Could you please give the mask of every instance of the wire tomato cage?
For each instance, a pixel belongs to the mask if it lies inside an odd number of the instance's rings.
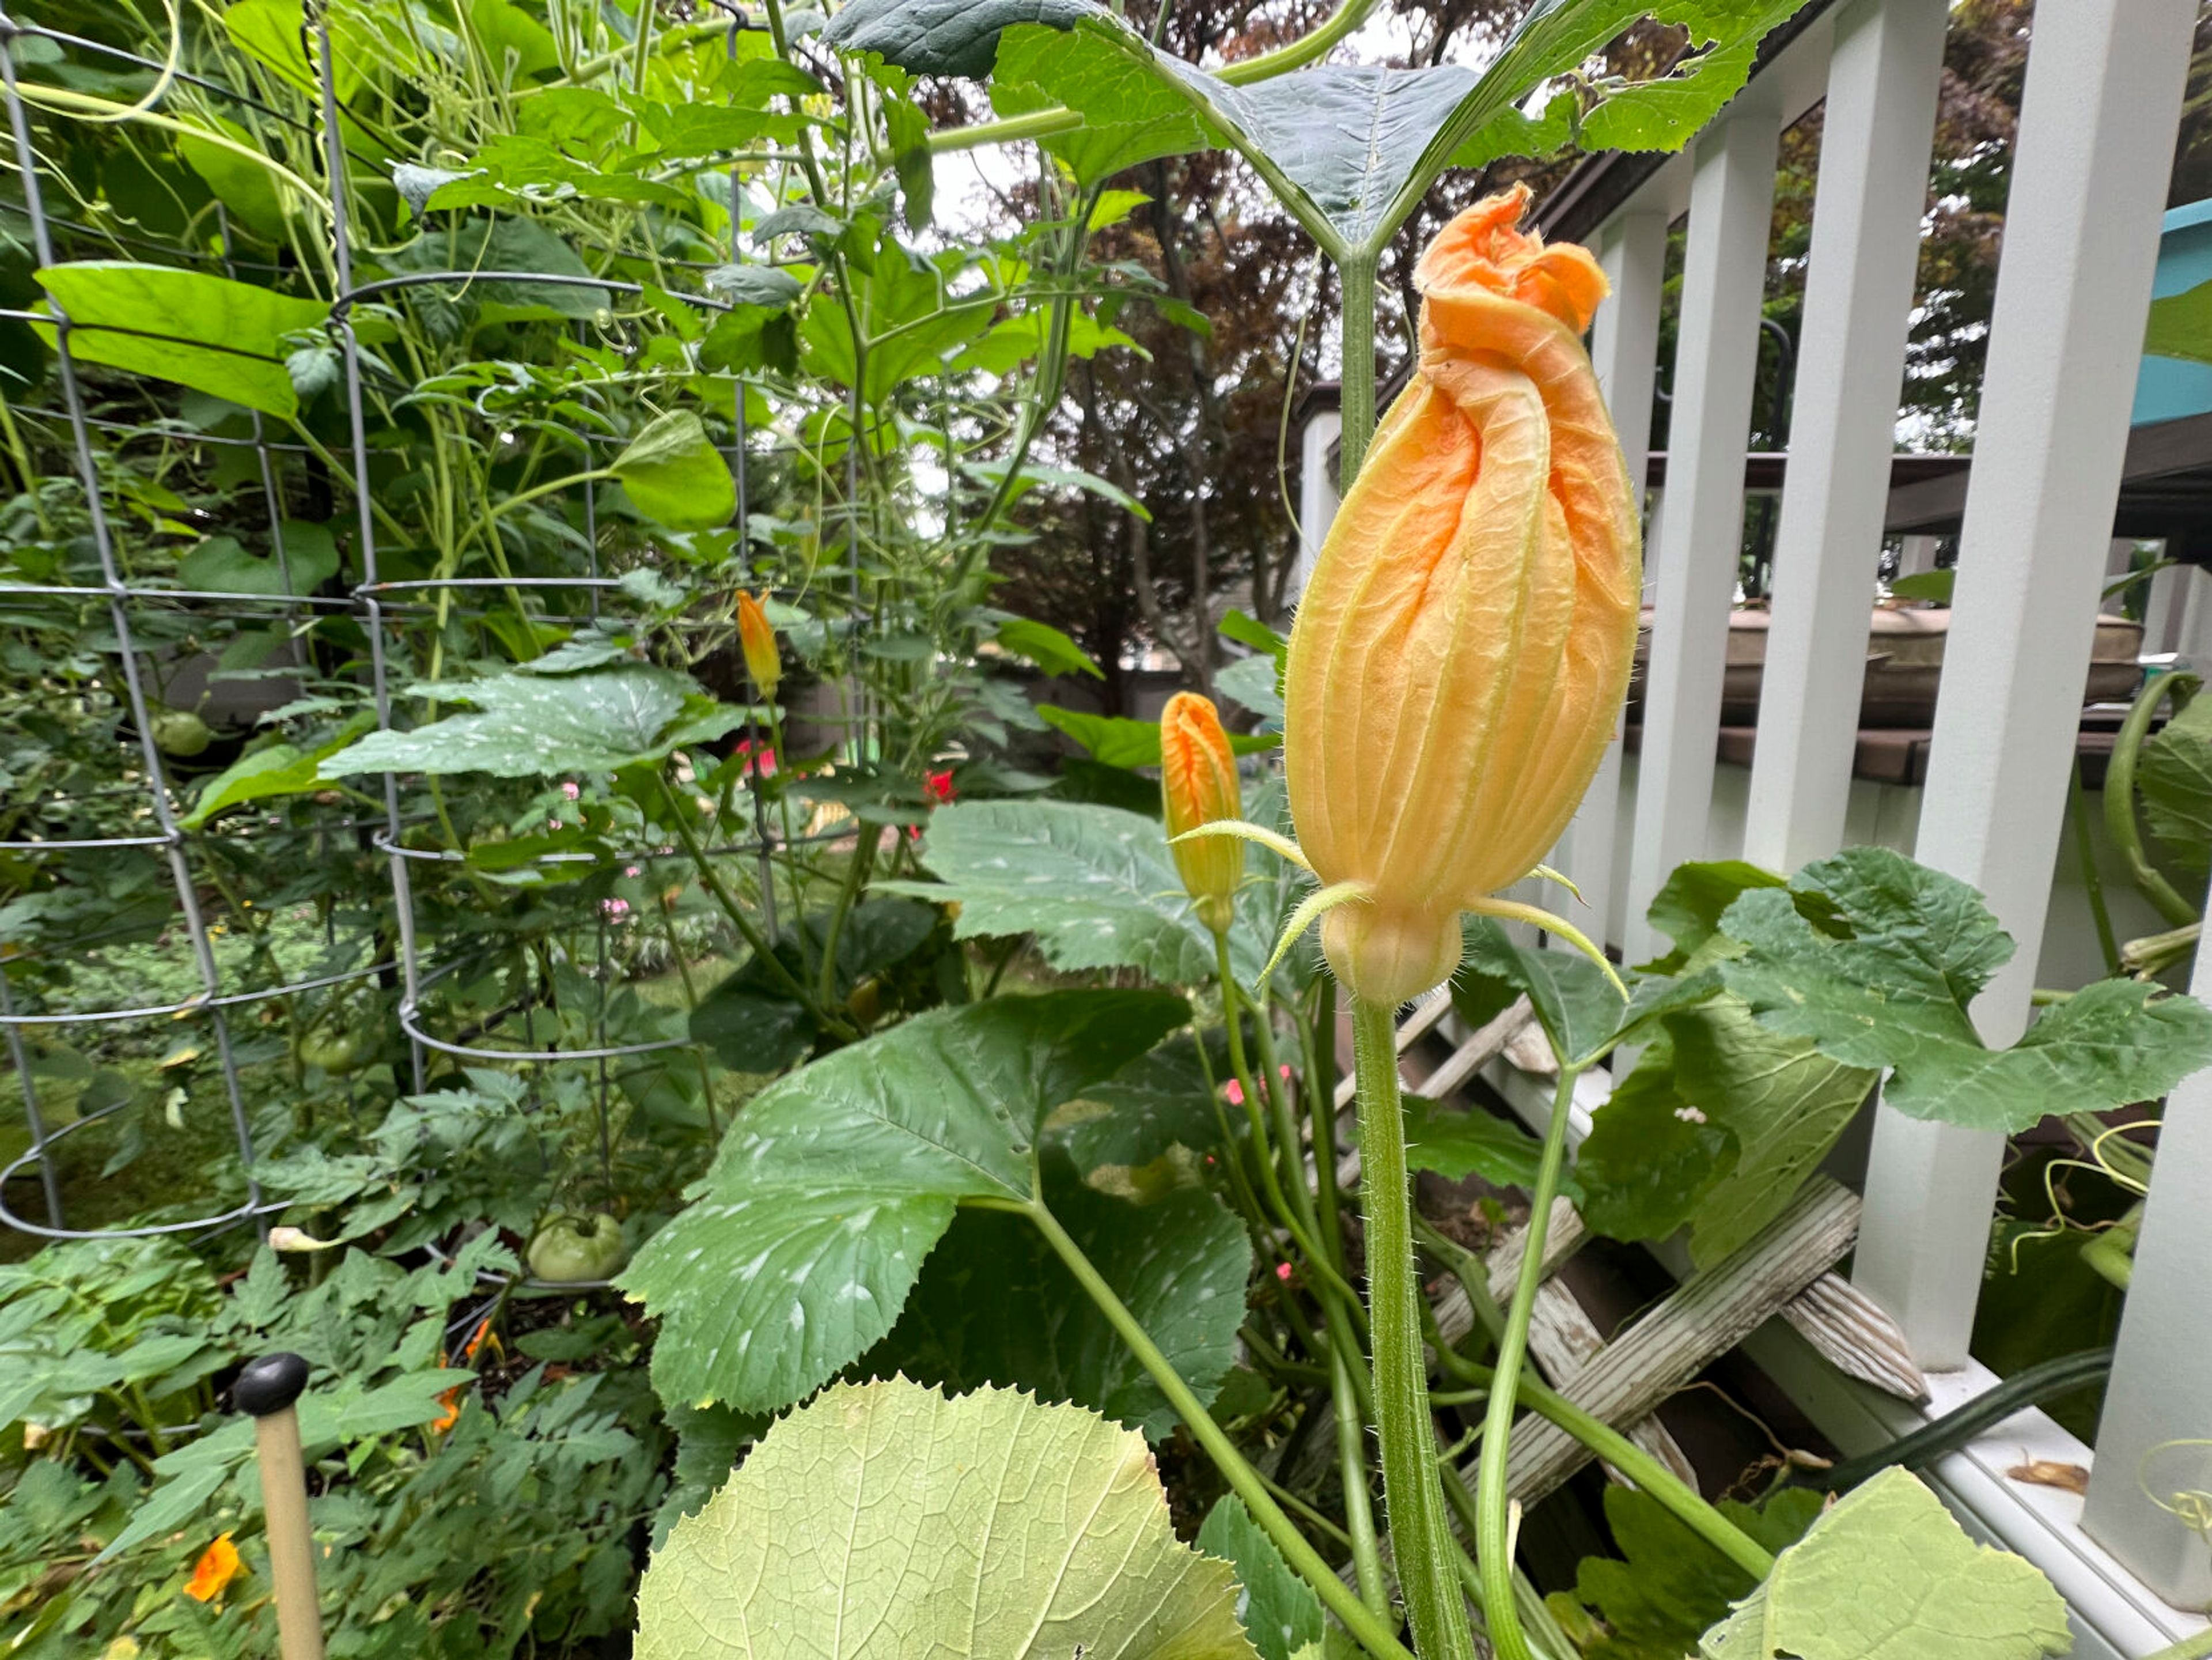
[[[0,858],[88,853],[157,860],[173,905],[176,939],[198,988],[191,994],[95,1008],[23,1009],[6,973],[0,973],[0,1029],[21,1094],[29,1146],[0,1168],[0,1225],[47,1240],[209,1234],[249,1225],[260,1231],[293,1201],[264,1193],[241,1072],[239,1022],[264,1019],[302,998],[371,985],[391,994],[415,1091],[425,1088],[430,1056],[520,1068],[588,1066],[603,1146],[616,1065],[696,1045],[688,1036],[611,1043],[605,1025],[611,928],[605,904],[594,907],[594,972],[601,989],[589,1042],[493,1048],[477,1032],[433,1031],[425,994],[471,967],[464,954],[438,962],[419,931],[416,869],[468,863],[466,848],[420,846],[409,832],[432,815],[404,812],[399,776],[386,772],[371,812],[243,831],[179,818],[173,768],[159,742],[146,668],[161,646],[149,642],[143,619],[154,611],[198,620],[267,617],[291,630],[341,617],[358,625],[366,642],[368,691],[377,731],[394,731],[392,678],[404,622],[433,614],[450,617],[479,590],[567,594],[580,609],[529,619],[555,624],[597,623],[604,595],[623,585],[600,569],[599,485],[588,471],[580,480],[586,569],[580,574],[410,577],[380,569],[364,355],[354,318],[362,302],[428,289],[498,284],[596,290],[611,299],[646,297],[642,284],[569,272],[489,270],[416,271],[357,283],[328,17],[312,17],[319,119],[308,123],[222,82],[0,12],[0,75],[23,201],[3,205],[25,219],[40,268],[57,264],[54,231],[91,228],[48,213],[29,105],[19,85],[15,45],[27,37],[166,72],[173,80],[317,137],[324,161],[334,285],[327,326],[339,361],[348,445],[323,447],[273,436],[258,410],[246,435],[198,430],[172,418],[129,422],[90,410],[72,337],[95,329],[269,361],[219,341],[73,321],[58,298],[40,312],[0,308],[0,317],[50,332],[55,407],[12,406],[14,417],[64,427],[97,568],[98,584],[0,582],[0,602],[74,606],[101,614],[122,683],[122,715],[135,742],[120,782],[64,806],[140,795],[145,833],[41,836],[0,842]],[[58,1177],[57,1147],[131,1104],[127,1097],[54,1125],[44,1108],[30,1042],[41,1032],[160,1021],[205,1023],[244,1181],[242,1199],[195,1215],[131,1225],[72,1227]],[[384,860],[390,885],[389,954],[326,971],[235,985],[219,960],[197,866],[210,841],[239,834],[303,836],[320,860],[347,846]],[[250,453],[283,594],[198,587],[135,577],[120,556],[100,460],[130,443]],[[319,458],[349,468],[358,579],[340,596],[301,593],[286,536],[286,474]],[[711,840],[705,856],[754,860],[767,939],[779,939],[770,864],[778,848],[850,834],[840,828],[778,839],[762,806],[762,769],[750,765],[750,834]],[[747,435],[744,378],[735,375],[726,456],[734,478],[736,546],[747,547],[748,470],[761,453]],[[690,856],[672,848],[535,854],[522,864],[599,873]],[[276,273],[279,267],[234,259],[221,204],[222,252],[97,234],[156,251],[169,261]],[[726,299],[655,291],[706,313],[731,310]],[[737,172],[732,167],[731,259],[741,260]],[[24,1214],[13,1195],[35,1179],[43,1220]],[[569,430],[582,448],[625,442],[620,433]],[[766,733],[750,708],[742,727],[750,753],[757,754]],[[0,962],[30,958],[46,948],[0,946]],[[857,525],[848,514],[848,541],[857,574]],[[731,49],[746,20],[732,11]]]

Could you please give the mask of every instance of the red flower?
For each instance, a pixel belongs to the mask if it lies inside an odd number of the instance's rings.
[[[736,747],[735,754],[746,761],[743,774],[749,777],[768,778],[775,776],[778,771],[776,753],[771,745],[763,744],[756,755],[751,739],[740,739]]]
[[[948,769],[927,774],[924,794],[926,798],[932,805],[950,803],[957,798],[952,770]]]

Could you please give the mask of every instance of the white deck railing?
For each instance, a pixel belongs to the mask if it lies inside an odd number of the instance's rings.
[[[1601,919],[1620,914],[1628,961],[1650,954],[1644,909],[1677,862],[1709,856],[1726,638],[1743,516],[1743,478],[1779,131],[1826,100],[1759,727],[1740,851],[1785,870],[1844,843],[1870,600],[1875,593],[1947,18],[1946,0],[1844,0],[1788,45],[1686,155],[1661,167],[1605,219],[1593,240],[1615,289],[1592,340],[1632,477],[1646,467],[1668,226],[1687,214],[1666,496],[1646,538],[1654,630],[1632,814],[1626,809],[1617,745],[1558,857]],[[2022,1032],[2047,915],[2194,21],[2196,0],[2072,0],[2037,8],[1943,677],[1915,844],[1918,858],[1977,885],[2022,948],[1973,1009],[1985,1037],[2008,1043]],[[2137,1656],[2200,1629],[2212,1585],[2212,1546],[2169,1511],[2174,1492],[2212,1488],[2212,1452],[2180,1444],[2212,1436],[2212,1076],[2199,1076],[2170,1100],[2096,1456],[2039,1412],[2024,1413],[1931,1472],[1970,1525],[2036,1560],[2070,1601],[2081,1657]],[[1967,1356],[2004,1141],[1876,1110],[1853,1278],[1900,1323],[1942,1411],[1995,1381]],[[1915,1412],[1842,1378],[1775,1325],[1752,1348],[1838,1443],[1855,1451],[1912,1426]],[[2092,1465],[2088,1499],[2006,1477],[2021,1455]],[[1323,485],[1304,502],[1306,534],[1317,539],[1334,501]],[[1603,1075],[1587,1079],[1583,1105],[1601,1110]],[[2212,952],[2203,952],[2196,988],[2212,994]]]

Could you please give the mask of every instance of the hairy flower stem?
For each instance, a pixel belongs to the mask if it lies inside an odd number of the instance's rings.
[[[1310,1196],[1300,1181],[1295,1189],[1299,1203],[1294,1204],[1285,1194],[1269,1138],[1256,1079],[1247,1061],[1240,1021],[1245,1000],[1231,970],[1225,934],[1216,933],[1217,958],[1231,1067],[1245,1111],[1255,1158],[1271,1212],[1308,1260],[1309,1268],[1323,1292],[1357,1303],[1357,1294],[1342,1278],[1316,1232]],[[1263,1008],[1254,1006],[1255,1018],[1263,1027],[1267,1018]],[[1278,1134],[1285,1133],[1279,1114]]]
[[[1540,1165],[1516,1288],[1500,1345],[1486,1411],[1478,1476],[1476,1551],[1493,1650],[1498,1660],[1534,1660],[1533,1652],[1515,1608],[1506,1485],[1510,1432],[1535,1296],[1543,1275],[1543,1257],[1551,1207],[1559,1185],[1577,1068],[1562,1064]]]
[[[1472,1660],[1474,1639],[1454,1560],[1455,1549],[1437,1465],[1411,1225],[1411,1201],[1392,1008],[1362,1000],[1353,1003],[1353,1018],[1376,1409],[1385,1492],[1397,1572],[1417,1650],[1425,1660]]]
[[[1353,1638],[1377,1660],[1414,1660],[1389,1627],[1335,1573],[1287,1517],[1260,1477],[1081,1249],[1042,1203],[1005,1207],[1028,1217],[1144,1368],[1294,1571],[1308,1582]]]

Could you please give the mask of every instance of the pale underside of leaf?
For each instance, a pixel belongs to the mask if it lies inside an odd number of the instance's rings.
[[[1237,1587],[1228,1566],[1177,1543],[1153,1462],[1142,1438],[1075,1406],[1045,1406],[1012,1390],[987,1389],[952,1400],[915,1383],[898,1380],[838,1387],[772,1429],[703,1511],[678,1523],[639,1590],[638,1660],[1249,1660],[1255,1654],[1235,1618]]]

